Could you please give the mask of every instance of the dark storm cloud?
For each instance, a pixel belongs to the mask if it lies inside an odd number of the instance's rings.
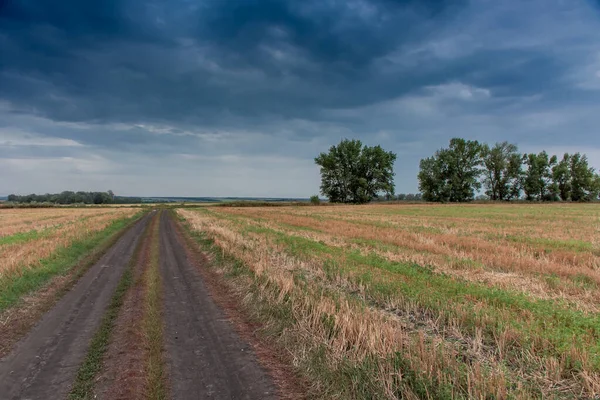
[[[319,118],[320,109],[355,107],[390,99],[428,85],[435,85],[451,79],[497,88],[499,95],[539,91],[550,75],[559,72],[562,67],[544,54],[509,49],[500,51],[478,50],[466,57],[442,64],[435,58],[424,55],[417,66],[404,67],[388,61],[387,73],[380,70],[387,65],[384,56],[418,40],[423,40],[463,9],[463,1],[311,1],[303,2],[270,0],[183,2],[170,2],[171,9],[161,2],[112,0],[99,2],[62,1],[58,3],[7,1],[0,12],[2,24],[0,74],[1,95],[17,109],[63,121],[127,122],[149,121],[215,126],[248,124],[231,117],[253,118]]]
[[[4,186],[31,179],[19,173],[21,165],[33,168],[48,162],[48,171],[98,171],[112,174],[120,169],[134,171],[137,179],[147,171],[158,177],[168,173],[185,176],[178,168],[218,169],[222,172],[214,188],[228,188],[223,182],[237,182],[242,187],[253,187],[251,170],[272,176],[260,184],[274,183],[290,193],[317,176],[312,157],[343,137],[357,137],[370,144],[379,143],[399,153],[400,191],[414,191],[417,160],[444,145],[452,135],[490,141],[509,140],[528,148],[578,145],[592,150],[600,147],[600,141],[592,133],[600,122],[595,108],[600,100],[600,40],[594,33],[600,29],[600,5],[599,1],[519,0],[494,1],[344,0],[178,0],[30,1],[0,0],[0,168],[9,165],[15,178]],[[164,158],[171,164],[163,173],[155,160]]]
[[[364,104],[408,90],[413,86],[410,79],[379,79],[371,63],[410,39],[425,34],[427,25],[456,9],[455,3],[434,1],[312,2],[278,1],[208,1],[203,3],[175,2],[169,3],[180,12],[168,11],[162,2],[114,1],[104,2],[6,2],[0,12],[2,24],[0,79],[4,97],[18,109],[37,113],[56,120],[85,121],[187,120],[218,124],[224,117],[214,112],[256,117],[260,114],[274,114],[288,117],[309,115],[321,107],[341,107]],[[396,91],[384,90],[391,85]]]
[[[406,1],[376,0],[368,2],[348,2],[344,1],[304,2],[269,0],[210,2],[204,11],[199,36],[203,39],[216,43],[221,50],[232,50],[243,56],[252,53],[253,57],[241,59],[264,65],[264,57],[260,57],[260,47],[267,43],[277,44],[281,40],[302,50],[312,59],[335,68],[347,68],[348,72],[363,67],[376,58],[385,54],[410,37],[423,31],[422,22],[428,20],[432,22],[434,17],[439,17],[462,2],[452,1]]]

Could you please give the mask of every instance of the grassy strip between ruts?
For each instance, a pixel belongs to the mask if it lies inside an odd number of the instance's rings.
[[[108,347],[111,334],[125,295],[133,282],[132,268],[138,262],[143,244],[147,239],[151,232],[150,228],[152,224],[149,222],[142,236],[139,240],[134,251],[133,255],[125,269],[114,294],[97,331],[91,341],[86,358],[80,366],[78,371],[72,388],[68,396],[69,400],[80,399],[88,399],[92,398],[95,379],[102,366],[102,359]]]
[[[150,261],[149,267],[145,272],[144,278],[146,287],[145,308],[143,326],[145,335],[146,347],[148,351],[146,363],[146,398],[153,400],[165,399],[167,397],[165,383],[165,376],[163,358],[163,333],[162,310],[162,284],[159,269],[160,233],[160,213],[152,230],[151,238]]]
[[[79,265],[84,265],[83,272],[97,261],[107,249],[115,243],[126,230],[146,212],[140,212],[129,218],[123,218],[114,221],[103,230],[76,241],[67,247],[59,249],[50,257],[40,260],[39,265],[34,268],[24,268],[21,274],[5,276],[0,278],[0,313],[19,302],[22,297],[40,288],[54,277],[68,272]]]

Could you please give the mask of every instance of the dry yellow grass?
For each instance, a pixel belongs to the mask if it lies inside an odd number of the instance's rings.
[[[66,247],[75,240],[86,236],[103,229],[116,219],[132,216],[140,210],[129,208],[122,208],[108,209],[104,208],[72,209],[14,209],[0,210],[0,278],[7,275],[18,273],[23,268],[35,268],[37,262],[52,255],[56,249]]]
[[[62,224],[69,223],[88,216],[93,216],[112,211],[108,209],[90,208],[33,208],[29,209],[25,208],[17,209],[0,209],[0,237],[8,236],[33,230],[40,230],[47,229]]]
[[[511,214],[496,218],[495,206],[486,206],[495,211],[485,218],[465,218],[435,216],[435,212],[452,206],[395,206],[405,212],[413,209],[430,211],[434,216],[411,216],[389,214],[396,209],[388,206],[352,207],[323,207],[313,214],[304,208],[288,209],[235,208],[225,209],[225,213],[249,217],[252,223],[266,224],[289,234],[308,237],[338,246],[351,246],[380,254],[393,261],[413,262],[434,267],[437,271],[493,286],[516,289],[541,298],[563,298],[572,301],[583,309],[596,310],[600,307],[600,292],[596,288],[600,283],[600,248],[598,242],[600,235],[600,207],[593,205],[576,205],[571,209],[559,206],[549,220],[537,218],[536,227],[523,228],[523,219],[512,218]],[[581,285],[571,282],[588,278],[594,285]],[[537,216],[535,207],[530,215],[525,214],[527,222]],[[391,244],[393,248],[378,248],[372,243]],[[548,275],[568,278],[564,280],[548,279]],[[520,206],[504,206],[499,210],[511,210]],[[462,206],[467,216],[471,207]],[[309,232],[293,228],[310,228]]]
[[[306,347],[289,349],[300,361],[310,356],[310,349],[325,345],[330,370],[343,362],[359,365],[372,358],[378,360],[373,382],[389,398],[489,398],[578,397],[600,395],[600,366],[598,360],[598,238],[600,207],[592,205],[554,206],[376,206],[355,207],[214,208],[196,211],[178,210],[191,227],[209,237],[222,251],[244,262],[263,282],[261,295],[248,298],[249,303],[260,301],[276,305],[291,301],[295,323],[284,335],[301,336]],[[436,295],[428,282],[413,280],[413,264],[433,269],[431,285],[447,284],[454,288],[433,301],[427,296]],[[553,322],[571,318],[583,327],[584,332],[566,330]],[[421,285],[423,292],[412,293],[413,285]],[[577,307],[585,314],[568,314]],[[515,303],[524,309],[501,305]],[[424,380],[425,392],[421,391],[420,380]],[[463,282],[475,282],[475,289]],[[404,361],[399,368],[398,353]],[[497,289],[507,291],[496,295]]]

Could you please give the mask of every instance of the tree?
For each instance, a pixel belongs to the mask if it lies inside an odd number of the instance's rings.
[[[588,163],[587,156],[579,153],[575,153],[570,158],[571,193],[571,201],[589,201],[598,199],[597,180],[597,175],[595,172],[594,168],[589,167]]]
[[[486,189],[486,194],[490,200],[510,200],[514,198],[518,198],[521,190],[520,183],[522,160],[522,156],[518,153],[518,149],[516,145],[505,142],[497,143],[491,148],[486,144],[482,146],[483,178],[483,184]]]
[[[438,202],[444,202],[449,201],[449,188],[445,179],[445,175],[443,169],[442,160],[437,156],[439,152],[435,156],[423,159],[420,162],[420,170],[418,175],[419,187],[423,194],[423,198],[427,201]]]
[[[318,195],[314,195],[310,197],[310,200],[311,204],[315,205],[319,205],[320,204],[320,200]]]
[[[321,178],[321,193],[329,198],[329,202],[354,203],[365,203],[379,197],[380,193],[394,195],[393,166],[396,159],[396,154],[384,150],[379,146],[370,147],[362,144],[361,140],[352,140],[344,139],[336,146],[332,146],[327,153],[322,153],[315,159],[315,163],[320,166]]]
[[[537,200],[541,201],[554,200],[554,194],[558,190],[553,186],[551,169],[557,164],[557,156],[549,157],[545,150],[537,154],[524,154],[523,160],[527,168],[524,172],[523,183],[523,189],[526,195],[527,200]]]
[[[596,173],[592,181],[592,184],[590,196],[592,201],[600,200],[600,175]]]
[[[572,189],[571,182],[571,171],[570,167],[571,161],[571,156],[567,153],[565,153],[562,160],[552,167],[552,173],[553,185],[552,187],[555,193],[561,200],[566,201],[571,200],[571,193]]]
[[[448,148],[438,150],[434,156],[420,160],[420,171],[418,175],[420,189],[422,193],[422,198],[427,201],[454,202],[461,202],[473,200],[476,191],[482,187],[478,179],[481,173],[481,145],[476,141],[472,141],[459,138],[452,138]]]

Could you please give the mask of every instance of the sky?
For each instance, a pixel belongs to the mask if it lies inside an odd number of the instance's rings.
[[[112,0],[94,1],[0,0],[0,195],[86,190],[111,190],[120,195],[155,196],[218,196],[307,197],[319,191],[320,176],[313,158],[344,138],[355,138],[396,153],[396,193],[416,193],[419,160],[446,146],[452,136],[488,142],[508,141],[517,144],[522,152],[584,152],[597,169],[600,163],[600,0],[303,0]]]

